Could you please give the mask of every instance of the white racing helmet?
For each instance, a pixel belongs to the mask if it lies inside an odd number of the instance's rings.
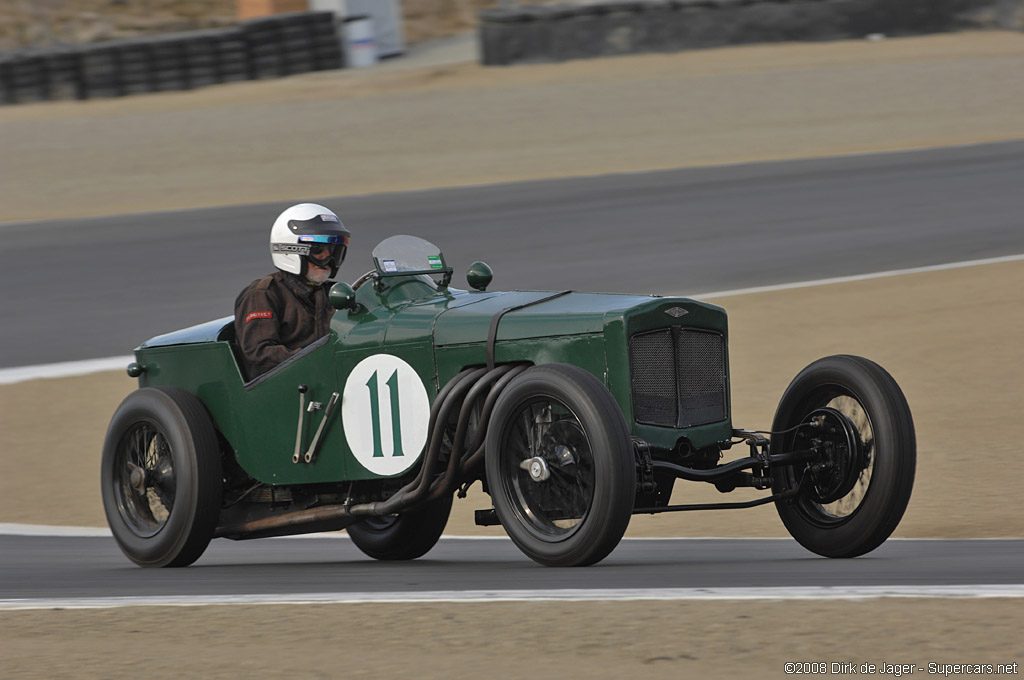
[[[331,278],[335,277],[347,251],[350,233],[334,212],[320,205],[309,203],[304,203],[290,207],[280,214],[273,224],[270,241],[272,259],[275,266],[282,271],[305,276],[310,260],[321,266],[330,266]]]

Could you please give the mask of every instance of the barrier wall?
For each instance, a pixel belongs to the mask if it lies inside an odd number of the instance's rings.
[[[549,4],[483,10],[479,15],[482,62],[486,65],[546,62],[644,52],[662,52],[748,43],[786,41],[821,41],[863,37],[870,34],[909,35],[977,28],[1002,28],[1024,30],[1024,0],[606,0],[584,4]]]
[[[124,96],[135,93],[190,89],[218,83],[278,77],[309,71],[342,68],[343,60],[334,14],[330,12],[301,12],[248,20],[231,29],[201,31],[93,44],[29,49],[0,53],[0,103]]]

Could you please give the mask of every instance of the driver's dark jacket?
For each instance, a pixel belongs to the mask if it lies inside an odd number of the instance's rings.
[[[255,281],[241,292],[235,302],[235,325],[236,339],[242,356],[243,374],[246,380],[251,380],[281,363],[314,341],[328,334],[334,309],[328,303],[328,292],[331,282],[319,285],[311,285],[303,277],[279,271]]]

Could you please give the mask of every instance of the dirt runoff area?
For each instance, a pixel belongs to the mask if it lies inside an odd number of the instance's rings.
[[[840,602],[718,602],[429,604],[185,607],[136,608],[90,611],[8,612],[0,613],[0,644],[4,645],[4,677],[15,678],[132,680],[274,678],[377,680],[393,678],[443,678],[447,680],[485,680],[491,678],[551,680],[646,678],[784,678],[787,663],[825,664],[830,672],[807,674],[837,677],[831,666],[859,668],[856,677],[896,678],[896,672],[879,672],[885,666],[900,667],[900,677],[965,677],[958,673],[928,673],[930,663],[938,670],[957,664],[1019,665],[1024,656],[1019,599],[963,600],[905,600]],[[861,674],[859,667],[873,663],[879,671]],[[905,665],[924,669],[907,672]]]
[[[374,68],[314,73],[270,81],[237,83],[193,91],[84,102],[58,102],[0,107],[0,222],[216,206],[509,181],[974,143],[1024,137],[1024,33],[985,32],[875,41],[767,45],[499,68],[468,63],[430,68],[403,68],[400,61]]]
[[[68,217],[536,178],[948,145],[1024,137],[1024,35],[987,32],[874,42],[762,46],[501,69],[473,66],[326,74],[124,100],[0,108],[0,203],[4,220]],[[786,662],[999,664],[1024,661],[1020,600],[876,600],[865,602],[546,603],[162,608],[1,613],[0,634],[5,676],[59,678],[171,677],[572,677],[615,678],[644,671],[659,677],[784,677]],[[1009,263],[719,299],[730,312],[735,421],[745,426],[767,425],[785,385],[805,364],[820,356],[842,352],[867,355],[889,368],[906,392],[917,424],[919,459],[914,495],[898,537],[1020,537],[1024,519],[1016,507],[1020,396],[1024,373],[1017,342],[1024,332],[1024,262]],[[122,372],[0,386],[0,521],[102,526],[98,459],[105,427],[117,403],[135,386]],[[785,535],[772,509],[635,518],[630,535],[703,536]],[[478,495],[456,503],[451,533],[501,533],[472,526],[472,511],[487,502]],[[722,499],[712,489],[681,483],[675,500]],[[814,320],[793,310],[815,309]]]

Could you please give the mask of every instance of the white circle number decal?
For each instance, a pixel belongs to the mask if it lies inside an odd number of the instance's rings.
[[[346,381],[342,404],[342,418],[346,439],[357,461],[369,471],[382,476],[397,475],[411,468],[421,455],[426,442],[430,407],[427,392],[417,373],[408,363],[393,355],[377,354],[364,359],[357,364]]]

